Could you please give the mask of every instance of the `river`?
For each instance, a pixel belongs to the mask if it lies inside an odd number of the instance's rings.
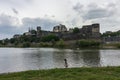
[[[110,50],[99,49],[101,50],[89,50],[91,49],[79,50],[63,49],[47,48],[0,48],[0,73],[16,72],[30,70],[46,69],[59,68],[64,68],[64,59],[67,59],[68,65],[69,68],[74,67],[95,67],[112,66],[120,66],[120,50],[108,49]]]

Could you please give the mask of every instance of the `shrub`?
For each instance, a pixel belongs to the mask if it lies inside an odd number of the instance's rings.
[[[99,41],[91,40],[81,40],[77,41],[76,45],[78,45],[80,47],[99,47],[100,46],[100,42]]]
[[[80,28],[76,27],[73,29],[73,33],[79,33],[79,29]]]
[[[43,37],[42,37],[41,41],[46,42],[54,41],[58,41],[59,39],[60,38],[55,35],[48,35]]]
[[[22,47],[30,47],[31,44],[28,42],[24,42],[22,45]]]
[[[65,44],[63,40],[61,39],[56,43],[56,47],[63,48],[65,47]]]
[[[116,47],[119,48],[120,48],[120,43],[116,44]]]
[[[40,42],[39,45],[39,47],[51,47],[53,45],[50,43],[44,42]]]

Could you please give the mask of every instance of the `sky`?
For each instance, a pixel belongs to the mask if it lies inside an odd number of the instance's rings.
[[[120,30],[120,1],[118,0],[0,0],[0,39],[9,38],[10,38],[15,34],[21,34],[24,32],[28,31],[29,27],[35,29],[36,29],[37,26],[41,26],[42,30],[52,30],[52,29],[55,25],[62,24],[66,25],[67,29],[77,27],[81,28],[84,25],[89,25],[95,23],[100,23],[100,32],[102,33],[106,31],[115,31]]]

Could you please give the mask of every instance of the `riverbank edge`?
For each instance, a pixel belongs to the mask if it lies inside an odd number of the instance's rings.
[[[84,67],[80,67],[82,68],[66,68],[56,69],[40,70],[34,70],[19,72],[12,73],[8,73],[0,74],[0,80],[119,80],[120,78],[120,67],[94,67],[90,68]]]
[[[83,49],[81,50],[86,49],[84,50],[89,49],[95,50],[98,49],[116,49],[114,50],[119,49],[120,49],[120,48],[119,48],[112,46],[108,46],[96,47],[86,47],[82,48],[76,47],[62,47],[64,48],[56,47],[34,47],[36,46],[28,47],[24,47],[12,46],[0,46],[0,48],[50,48],[63,49],[68,49],[79,50]]]
[[[47,42],[33,43],[27,42],[23,44],[21,43],[17,45],[11,44],[4,45],[0,45],[0,49],[2,47],[17,48],[53,48],[68,49],[120,49],[120,43],[109,43],[107,44],[99,42],[101,41],[89,40],[73,40],[65,41],[61,40],[53,43],[51,42]]]

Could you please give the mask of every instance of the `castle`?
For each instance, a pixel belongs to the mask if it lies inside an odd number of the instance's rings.
[[[55,35],[59,37],[60,39],[67,40],[71,40],[86,39],[97,39],[95,40],[100,39],[100,26],[97,22],[96,24],[89,25],[85,25],[81,28],[79,28],[79,32],[77,33],[72,32],[75,30],[73,29],[71,29],[67,30],[66,26],[61,24],[58,25],[53,27],[53,31],[48,31],[42,30],[40,26],[37,26],[37,30],[35,30],[31,29],[31,31],[29,28],[29,31],[24,33],[25,36],[36,36],[37,38],[41,38],[48,35]],[[21,36],[22,35],[15,35],[12,37],[17,38]]]

